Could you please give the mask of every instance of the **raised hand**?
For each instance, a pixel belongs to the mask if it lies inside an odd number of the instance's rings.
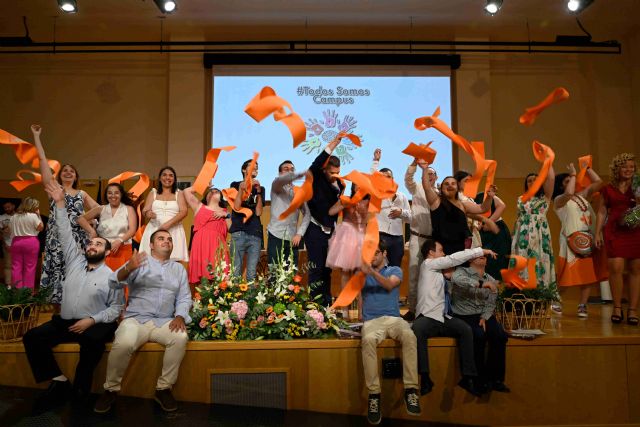
[[[55,180],[50,180],[45,186],[45,190],[51,199],[54,200],[59,207],[64,207],[65,198],[65,194],[63,189],[61,185]]]
[[[573,163],[571,163],[567,166],[568,172],[569,170],[570,175],[576,175],[577,172],[576,171],[575,167]]]
[[[37,136],[39,137],[41,133],[42,128],[41,126],[36,124],[32,124],[31,126],[31,130],[35,138],[35,136]]]
[[[374,151],[373,158],[374,161],[380,161],[381,157],[381,150],[380,148],[376,148]]]
[[[497,258],[497,254],[493,251],[489,249],[483,249],[483,255],[487,256],[491,256],[494,260],[495,259]]]
[[[141,252],[141,253],[134,249],[133,255],[125,265],[125,269],[130,272],[134,271],[144,265],[147,261],[147,255],[145,252]]]

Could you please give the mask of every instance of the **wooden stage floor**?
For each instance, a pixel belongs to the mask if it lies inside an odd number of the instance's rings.
[[[579,319],[576,314],[576,303],[567,297],[562,315],[553,315],[547,320],[546,335],[531,341],[510,338],[507,353],[507,383],[513,392],[508,394],[494,393],[477,400],[456,386],[459,375],[454,339],[430,339],[429,348],[432,377],[436,385],[433,392],[420,400],[423,408],[422,421],[483,425],[604,425],[640,423],[640,328],[625,324],[613,326],[609,320],[612,305],[589,305],[589,319]],[[314,340],[234,342],[190,342],[174,392],[178,400],[209,403],[222,403],[225,397],[216,394],[214,385],[220,375],[274,373],[283,373],[286,379],[285,396],[287,409],[360,415],[366,415],[366,391],[364,387],[359,340]],[[162,346],[147,343],[133,358],[123,384],[122,395],[151,398],[162,361]],[[35,387],[21,342],[0,344],[0,385]],[[405,414],[402,399],[402,382],[397,379],[382,379],[382,417],[413,419]],[[72,377],[78,354],[77,344],[57,346],[56,356],[65,375]],[[379,347],[379,358],[401,357],[401,349],[390,339]],[[95,372],[94,391],[100,392],[106,369],[106,354]],[[241,401],[242,393],[253,391],[236,390]]]

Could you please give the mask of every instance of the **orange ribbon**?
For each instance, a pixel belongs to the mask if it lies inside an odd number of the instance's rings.
[[[340,307],[344,307],[350,305],[352,301],[356,298],[361,291],[365,284],[366,276],[363,272],[359,271],[352,276],[340,293],[331,308]]]
[[[539,142],[534,140],[532,144],[534,157],[543,164],[534,182],[521,197],[522,202],[525,203],[535,195],[542,186],[546,179],[549,171],[555,158],[555,154],[551,148]]]
[[[252,174],[256,167],[257,161],[259,155],[257,152],[253,152],[253,157],[247,168],[245,172],[245,191],[244,200],[249,199],[252,191],[253,183],[253,179]]]
[[[425,130],[429,128],[434,128],[450,139],[472,157],[476,167],[474,172],[466,184],[464,194],[469,197],[475,197],[484,172],[487,171],[487,177],[485,187],[485,194],[494,181],[497,164],[495,160],[491,160],[485,159],[484,142],[474,142],[470,143],[463,137],[454,132],[439,118],[440,110],[439,106],[432,115],[418,118],[414,122],[414,127],[419,130]]]
[[[135,177],[139,177],[138,182],[132,186],[128,193],[130,194],[131,199],[135,202],[139,200],[142,195],[150,186],[150,180],[147,174],[137,172],[127,171],[119,174],[109,179],[108,184],[115,183],[120,184],[127,180]],[[133,238],[136,242],[141,242],[142,237],[145,227],[143,224],[142,207],[142,203],[136,203],[137,205],[136,209],[138,222],[138,227]]]
[[[516,260],[515,266],[505,269],[500,270],[503,282],[519,289],[535,289],[537,286],[537,281],[535,269],[536,259],[534,258],[527,259],[521,256],[515,255],[508,256]],[[528,281],[526,281],[518,274],[526,268],[527,268],[528,274]]]
[[[311,199],[313,195],[313,176],[311,172],[307,171],[305,178],[305,180],[301,186],[294,186],[293,189],[294,195],[292,200],[288,208],[283,212],[279,215],[279,220],[283,221],[285,219],[290,215],[298,210],[303,204]]]
[[[426,161],[427,163],[431,164],[434,162],[436,155],[436,151],[430,147],[432,140],[428,144],[416,144],[412,142],[401,152],[417,159],[421,159]]]
[[[235,200],[238,196],[238,192],[239,191],[232,187],[231,188],[223,189],[221,192],[228,202],[231,209],[246,216],[243,220],[245,224],[249,218],[254,214],[250,209],[241,207],[240,209],[235,209],[234,204],[235,206]]]
[[[578,192],[590,186],[592,182],[587,173],[588,168],[592,167],[592,155],[586,155],[578,158],[579,170],[576,178],[575,191]]]
[[[16,157],[21,164],[30,164],[34,168],[39,168],[40,163],[36,147],[29,143],[1,129],[0,130],[0,144],[9,146],[14,150]],[[10,184],[19,192],[34,184],[42,182],[41,174],[27,169],[21,169],[16,174],[18,180],[11,181]],[[54,177],[59,173],[61,166],[59,162],[55,160],[48,160],[48,164],[53,171]],[[34,178],[29,180],[23,178],[22,174],[29,174]]]
[[[224,146],[226,147],[212,148],[207,152],[204,163],[194,182],[193,187],[195,191],[201,195],[204,195],[207,187],[209,186],[217,171],[218,167],[217,161],[221,152],[234,150],[236,146]]]
[[[524,125],[531,126],[535,121],[538,115],[547,108],[552,105],[562,102],[569,98],[569,94],[567,90],[561,87],[558,87],[551,92],[544,100],[537,105],[526,109],[524,114],[520,115],[519,122]]]
[[[295,148],[306,139],[306,127],[303,120],[298,114],[294,112],[290,104],[282,98],[276,95],[275,91],[270,86],[264,86],[261,90],[246,106],[244,111],[251,117],[258,122],[260,122],[269,115],[273,114],[275,121],[280,121],[288,127],[293,139],[293,147]],[[285,112],[285,106],[290,111],[289,115]]]

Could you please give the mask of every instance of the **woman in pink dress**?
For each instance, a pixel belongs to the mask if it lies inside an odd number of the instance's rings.
[[[218,264],[223,260],[229,266],[229,257],[227,245],[227,233],[230,223],[229,214],[226,208],[226,203],[222,198],[221,192],[215,188],[208,188],[201,202],[197,199],[192,186],[184,190],[185,200],[194,212],[194,232],[191,244],[191,253],[189,263],[189,283],[198,285],[203,277],[210,279]]]
[[[613,312],[611,316],[612,323],[621,323],[624,317],[622,309],[623,274],[626,260],[628,264],[629,302],[627,317],[627,323],[631,325],[638,325],[637,305],[640,297],[640,227],[632,228],[623,224],[622,220],[626,212],[637,205],[639,196],[633,193],[632,182],[637,169],[634,155],[629,153],[623,153],[614,157],[610,166],[611,172],[611,183],[604,187],[601,191],[600,205],[597,213],[595,242],[598,248],[604,246],[606,250],[608,259],[609,280],[611,287],[614,304]]]

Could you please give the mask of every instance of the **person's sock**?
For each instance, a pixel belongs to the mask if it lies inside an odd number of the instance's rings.
[[[64,375],[60,375],[58,376],[53,378],[52,380],[54,381],[58,381],[62,382],[69,381],[67,377]]]

